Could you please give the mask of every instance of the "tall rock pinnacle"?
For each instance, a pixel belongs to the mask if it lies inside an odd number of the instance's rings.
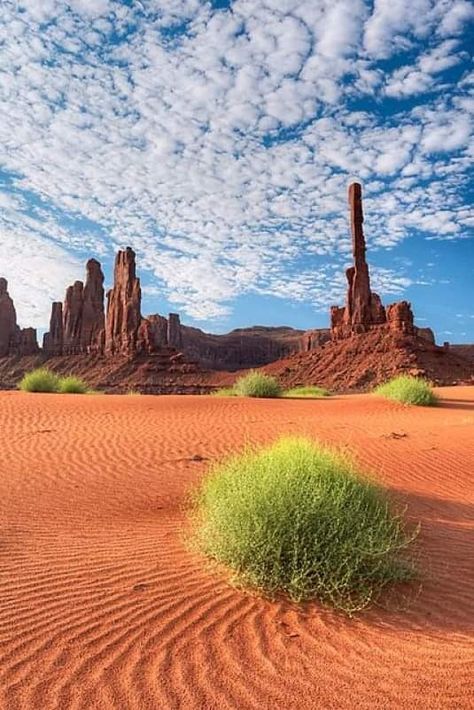
[[[141,293],[140,280],[136,276],[135,252],[128,246],[125,251],[119,251],[116,258],[114,273],[114,286],[107,294],[107,312],[105,342],[105,349],[107,354],[122,354],[130,357],[136,353],[138,333],[141,322]]]
[[[45,333],[43,337],[43,348],[46,354],[53,356],[62,355],[63,349],[63,310],[61,302],[53,302],[51,312],[49,328],[49,332]]]
[[[0,357],[4,357],[10,354],[12,342],[15,336],[17,327],[16,313],[13,301],[9,295],[8,290],[8,281],[4,278],[0,278]]]
[[[406,301],[389,307],[387,313],[377,293],[371,291],[370,284],[369,268],[366,260],[366,247],[363,227],[362,189],[360,183],[352,183],[349,187],[349,203],[352,243],[352,249],[354,265],[346,270],[346,275],[348,283],[346,306],[342,308],[336,306],[331,308],[331,334],[334,339],[349,337],[353,334],[365,332],[375,326],[384,325],[392,330],[410,334],[414,333],[413,316],[410,306]]]
[[[17,323],[17,317],[14,303],[8,292],[8,281],[4,278],[0,278],[0,357],[4,357],[10,355],[30,355],[38,352],[38,348],[36,332],[35,328],[30,328],[20,329]]]
[[[363,230],[362,190],[360,183],[352,183],[349,188],[349,203],[351,224],[352,246],[354,261],[354,266],[349,268],[346,272],[349,287],[348,291],[347,314],[352,324],[362,324],[370,321],[370,305],[371,297],[369,271],[365,256],[366,250],[365,239]]]
[[[83,300],[83,281],[75,281],[73,285],[68,287],[66,293],[63,309],[63,327],[64,331],[63,354],[78,354],[81,350],[81,345],[80,341],[82,322]]]
[[[94,259],[90,259],[86,265],[87,276],[83,292],[83,301],[82,318],[80,338],[81,348],[88,351],[99,351],[103,350],[105,331],[104,292],[104,275],[102,271],[100,263]]]

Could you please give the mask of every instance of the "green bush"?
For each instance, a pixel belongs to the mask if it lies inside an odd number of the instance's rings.
[[[323,388],[315,386],[299,386],[286,391],[283,393],[283,397],[294,398],[315,398],[326,397],[330,395],[329,391]]]
[[[47,392],[45,393],[57,392],[59,388],[59,378],[56,374],[45,368],[39,368],[27,373],[26,373],[19,384],[20,389],[27,392]]]
[[[350,613],[362,609],[378,597],[385,584],[408,580],[414,575],[412,563],[398,555],[415,537],[406,533],[401,516],[392,512],[383,491],[359,475],[353,461],[346,456],[305,439],[286,438],[261,451],[252,450],[232,457],[213,468],[194,494],[194,540],[199,550],[233,571],[233,581],[273,595],[282,592],[296,602],[316,597]]]
[[[233,388],[234,392],[239,396],[270,398],[280,397],[282,391],[278,382],[275,378],[260,372],[252,371],[237,380]]]
[[[75,376],[69,376],[60,378],[59,383],[59,392],[66,394],[85,394],[89,392],[89,388],[87,384],[79,378]]]
[[[213,396],[220,397],[234,397],[238,395],[233,387],[224,387],[226,388],[221,388],[213,392]]]
[[[408,404],[423,406],[430,406],[436,404],[437,400],[429,382],[421,378],[405,375],[400,375],[385,383],[379,386],[375,390],[376,394],[383,396],[389,399]]]

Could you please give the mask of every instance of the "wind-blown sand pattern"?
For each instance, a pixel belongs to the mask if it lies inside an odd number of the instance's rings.
[[[472,464],[474,457],[474,387],[441,389],[443,403],[432,409],[409,408],[364,394],[315,401],[222,399],[209,397],[68,396],[0,393],[1,478],[0,485],[0,638],[1,710],[122,710],[327,708],[467,709],[472,688],[474,604]],[[265,443],[284,433],[304,434],[348,447],[408,508],[408,517],[423,524],[416,546],[423,577],[422,589],[403,608],[373,609],[352,620],[315,604],[299,608],[284,601],[270,602],[232,588],[183,545],[184,504],[189,487],[198,481],[209,463],[249,442]]]

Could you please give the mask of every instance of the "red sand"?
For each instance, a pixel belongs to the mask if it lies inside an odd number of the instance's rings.
[[[0,563],[0,677],[2,710],[126,710],[331,708],[460,709],[469,707],[469,693],[472,688],[474,603],[472,465],[474,458],[474,387],[443,388],[441,407],[430,409],[408,408],[362,394],[316,401],[264,401],[194,397],[71,396],[0,393],[1,476]],[[185,493],[201,476],[209,462],[249,442],[269,442],[281,433],[301,433],[345,445],[408,505],[409,518],[423,522],[417,545],[423,577],[422,588],[406,609],[373,609],[352,620],[314,604],[299,609],[283,601],[272,603],[232,589],[182,546]]]

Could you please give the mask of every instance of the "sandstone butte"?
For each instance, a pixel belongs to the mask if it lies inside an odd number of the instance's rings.
[[[94,259],[87,261],[85,283],[77,281],[67,288],[64,301],[52,303],[49,332],[44,335],[42,350],[38,347],[35,329],[18,327],[14,304],[8,293],[6,279],[0,279],[0,387],[12,387],[25,370],[46,360],[53,369],[79,373],[104,389],[113,389],[132,385],[153,392],[180,392],[207,391],[218,385],[232,382],[235,371],[265,365],[286,384],[309,383],[316,380],[335,389],[362,389],[398,372],[411,372],[428,376],[439,384],[470,381],[474,372],[472,348],[460,346],[436,346],[432,329],[415,327],[411,304],[404,300],[384,307],[379,296],[371,290],[363,225],[362,189],[360,184],[354,183],[349,186],[349,206],[352,242],[353,265],[345,271],[348,284],[345,307],[332,306],[330,310],[330,328],[302,331],[287,327],[275,328],[256,327],[236,330],[224,335],[213,335],[181,324],[178,314],[142,316],[140,279],[136,276],[136,254],[130,247],[118,252],[115,262],[113,286],[107,293],[104,307],[104,276],[100,263]]]

